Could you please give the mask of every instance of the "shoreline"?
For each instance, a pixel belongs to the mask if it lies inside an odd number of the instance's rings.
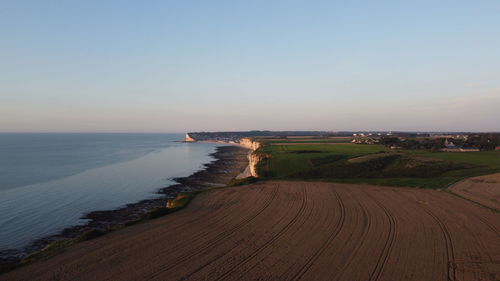
[[[413,276],[412,280],[446,280],[451,262],[459,276],[463,276],[464,280],[491,279],[500,267],[492,258],[500,249],[494,225],[498,218],[495,213],[440,191],[398,187],[318,182],[263,181],[255,184],[234,188],[223,188],[201,194],[184,211],[131,227],[126,231],[117,231],[91,241],[77,244],[67,251],[0,276],[0,280],[52,280],[55,276],[65,280],[200,280],[241,279],[243,275],[256,279],[269,279],[271,267],[273,280],[302,279],[307,280],[331,280],[333,275],[342,280],[359,280],[370,279],[380,263],[380,256],[367,254],[373,252],[385,252],[390,242],[394,253],[407,253],[400,264],[400,255],[390,256],[385,265],[390,270],[380,277],[385,280],[405,280],[409,273]],[[443,233],[462,233],[464,227],[471,230],[461,235],[454,245],[454,257],[447,256],[449,240],[443,238]],[[471,259],[471,249],[479,249],[475,256]],[[410,270],[401,264],[412,264]],[[360,266],[371,270],[360,271]],[[414,210],[425,211],[426,215]],[[444,258],[432,260],[436,256]],[[335,265],[325,267],[325,263]],[[419,243],[406,243],[414,240]]]
[[[104,210],[97,210],[83,215],[79,218],[90,220],[83,224],[66,227],[55,234],[51,235],[35,240],[29,245],[21,249],[7,249],[0,252],[0,264],[5,264],[18,263],[26,256],[32,253],[40,250],[53,241],[67,239],[74,239],[84,232],[90,230],[106,230],[123,225],[128,222],[137,219],[143,214],[154,208],[165,206],[169,199],[173,199],[178,194],[182,192],[201,190],[212,187],[223,186],[233,178],[239,175],[248,164],[247,155],[247,148],[235,145],[228,144],[214,148],[215,152],[211,153],[212,161],[203,165],[201,169],[186,177],[173,178],[174,184],[160,188],[156,193],[162,195],[157,198],[145,199],[130,203],[118,209]]]
[[[198,141],[191,138],[191,141],[183,141],[189,143],[201,143],[216,144],[220,144],[228,146],[235,146],[243,148],[248,150],[247,155],[248,163],[244,170],[234,177],[234,179],[243,179],[249,177],[257,177],[255,166],[261,159],[257,157],[252,157],[255,151],[262,146],[262,144],[249,138],[243,138],[238,141],[240,142],[217,140],[202,140]]]

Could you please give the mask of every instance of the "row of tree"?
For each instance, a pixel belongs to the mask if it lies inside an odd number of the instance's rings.
[[[437,138],[432,139],[430,138],[419,139],[409,138],[404,138],[388,136],[383,136],[379,141],[379,143],[388,147],[395,147],[405,149],[415,149],[434,150],[438,150],[444,147],[445,139]]]
[[[463,144],[464,146],[469,147],[474,147],[478,148],[482,150],[493,150],[500,146],[500,133],[482,133],[480,134],[470,134]]]
[[[500,146],[500,133],[478,133],[476,134],[470,134],[465,138],[405,138],[390,136],[384,136],[380,138],[379,143],[389,147],[400,147],[404,149],[418,149],[431,150],[436,151],[445,148],[445,142],[452,143],[456,146],[468,148],[478,148],[481,150],[493,150]]]

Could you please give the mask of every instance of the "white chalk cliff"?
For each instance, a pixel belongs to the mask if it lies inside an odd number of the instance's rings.
[[[244,147],[250,149],[250,151],[248,154],[249,165],[245,171],[239,177],[239,178],[250,177],[248,176],[258,177],[257,166],[258,162],[262,160],[261,156],[255,153],[255,151],[261,147],[261,143],[253,140],[250,138],[244,138],[240,139],[239,144]]]
[[[237,144],[250,150],[247,157],[248,157],[249,164],[245,171],[240,174],[236,178],[240,179],[252,176],[254,177],[258,177],[257,166],[258,163],[265,158],[260,154],[254,152],[259,149],[262,145],[261,143],[250,138],[245,137],[240,139]],[[188,134],[187,132],[185,135],[185,142],[196,142],[198,141]],[[227,141],[215,140],[218,142],[223,142],[231,144],[235,144],[235,141]]]
[[[191,137],[187,132],[185,135],[185,142],[195,142],[196,140]]]
[[[250,138],[241,138],[239,142],[240,145],[253,151],[254,151],[261,147],[261,143],[256,141],[254,141]]]

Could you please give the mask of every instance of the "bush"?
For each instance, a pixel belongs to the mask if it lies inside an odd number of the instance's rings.
[[[364,159],[360,159],[361,161],[354,162],[347,160],[338,160],[332,163],[317,166],[307,171],[297,173],[292,176],[295,178],[355,178],[374,177],[378,177],[383,169],[401,156],[394,154],[390,154],[388,155],[381,155]]]
[[[75,243],[75,240],[65,239],[63,240],[57,240],[52,242],[39,251],[33,253],[25,257],[21,262],[21,264],[26,264],[44,258],[50,257],[61,251],[65,248]]]
[[[422,178],[429,177],[434,177],[439,176],[449,171],[470,168],[474,167],[473,165],[441,160],[436,160],[422,159],[410,157],[404,157],[395,162],[395,163],[383,171],[382,176],[387,177],[418,177]]]
[[[148,220],[156,218],[163,216],[172,212],[172,210],[168,208],[162,208],[158,207],[153,209],[148,212],[141,215],[140,220]]]

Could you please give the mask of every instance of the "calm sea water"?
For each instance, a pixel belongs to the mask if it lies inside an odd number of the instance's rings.
[[[192,144],[175,142],[184,138],[182,134],[0,134],[0,250],[11,249],[20,249],[35,240],[57,232],[69,226],[86,223],[79,218],[84,214],[96,210],[112,209],[143,199],[154,197],[157,190],[173,183],[170,179],[174,177],[187,176],[199,169],[212,160],[209,154],[215,151],[216,144]]]

